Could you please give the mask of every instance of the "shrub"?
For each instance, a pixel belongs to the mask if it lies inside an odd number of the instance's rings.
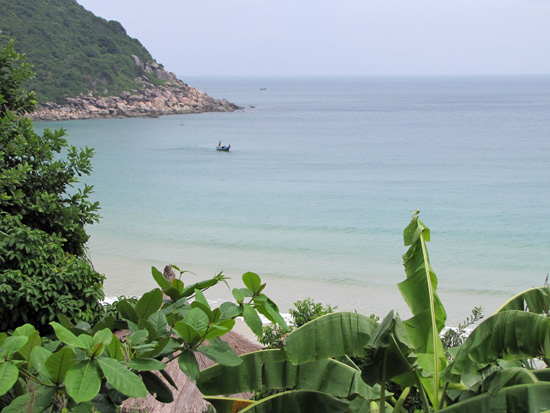
[[[74,190],[82,174],[90,174],[93,151],[87,148],[79,150],[64,139],[65,131],[61,129],[54,131],[46,130],[42,136],[35,133],[32,120],[24,116],[35,108],[34,94],[22,90],[21,83],[33,76],[30,67],[10,42],[0,48],[0,231],[3,235],[0,239],[0,329],[11,329],[28,322],[41,330],[60,313],[77,320],[91,321],[101,314],[101,307],[98,302],[103,296],[102,286],[104,277],[95,271],[85,255],[85,244],[89,238],[83,226],[97,222],[99,205],[88,200],[93,188],[86,185]]]

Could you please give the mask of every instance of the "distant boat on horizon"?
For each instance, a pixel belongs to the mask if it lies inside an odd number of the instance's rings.
[[[217,146],[216,145],[216,150],[218,151],[222,151],[229,152],[231,146],[230,144],[226,146],[224,145],[223,147],[221,144],[221,140]]]

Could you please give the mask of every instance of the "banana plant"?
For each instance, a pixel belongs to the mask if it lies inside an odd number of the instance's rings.
[[[534,412],[550,409],[550,402],[547,397],[550,380],[550,369],[534,371],[525,368],[522,360],[537,357],[547,361],[550,350],[550,331],[548,313],[550,301],[550,290],[546,287],[528,290],[512,298],[491,317],[479,325],[470,335],[456,354],[456,358],[448,365],[440,336],[446,322],[446,312],[437,294],[437,278],[431,266],[426,244],[430,239],[430,231],[419,219],[417,210],[404,232],[405,245],[410,247],[403,257],[407,278],[398,286],[413,315],[410,319],[404,321],[392,310],[381,323],[355,313],[335,313],[323,316],[291,332],[284,340],[283,351],[271,360],[264,351],[241,357],[243,363],[234,367],[216,366],[204,370],[197,384],[205,394],[213,395],[258,389],[263,387],[292,390],[254,402],[247,402],[217,397],[207,397],[222,411],[286,411],[284,406],[273,401],[289,399],[297,391],[318,402],[321,394],[344,402],[340,408],[347,412],[402,411],[403,403],[413,385],[419,391],[425,412],[436,410],[455,412],[480,411],[517,411],[520,404],[525,411]],[[360,381],[355,375],[353,387],[349,381],[343,380],[357,391],[346,394],[338,392],[334,383],[344,373],[316,364],[332,360],[356,368],[347,356],[362,356],[364,363]],[[384,385],[389,379],[403,386],[404,390],[398,401],[384,391]],[[327,384],[324,388],[313,385],[307,379],[308,368],[316,368]]]

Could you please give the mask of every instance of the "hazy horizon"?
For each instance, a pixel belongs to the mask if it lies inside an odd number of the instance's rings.
[[[208,0],[184,3],[174,0],[161,0],[152,5],[146,0],[76,0],[86,8],[104,19],[120,21],[130,36],[139,39],[157,61],[179,76],[366,76],[485,75],[550,75],[550,53],[547,40],[550,36],[550,0],[450,0],[443,2],[436,0],[422,0],[411,2],[404,0],[345,0],[338,2],[327,0],[280,0],[276,2],[268,0]]]

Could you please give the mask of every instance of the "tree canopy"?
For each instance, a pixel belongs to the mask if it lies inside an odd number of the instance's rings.
[[[26,54],[30,63],[35,67],[36,77],[25,84],[28,89],[36,91],[38,102],[53,101],[62,103],[65,95],[74,96],[91,91],[100,95],[107,94],[114,95],[126,90],[136,89],[135,78],[144,74],[143,69],[135,64],[132,55],[136,55],[144,62],[154,61],[152,57],[138,40],[130,37],[119,22],[106,20],[96,16],[73,0],[50,0],[46,1],[24,0],[0,0],[0,31],[2,35],[15,39],[18,50]],[[147,73],[150,82],[159,81],[154,74]]]
[[[88,237],[84,226],[98,221],[99,203],[88,200],[93,187],[80,183],[80,176],[90,174],[93,149],[78,149],[66,142],[64,130],[45,130],[42,136],[35,132],[32,120],[24,115],[33,111],[35,103],[34,92],[26,92],[20,85],[32,76],[29,64],[15,49],[13,41],[0,46],[0,329],[5,330],[29,322],[40,328],[60,313],[80,320],[93,321],[102,308],[98,300],[103,298],[102,284],[104,277],[95,271],[84,253]]]

